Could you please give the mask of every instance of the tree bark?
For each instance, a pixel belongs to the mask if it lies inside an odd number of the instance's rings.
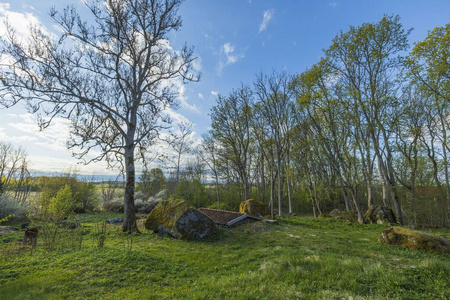
[[[129,146],[125,148],[125,162],[126,178],[124,200],[124,213],[123,232],[139,232],[136,221],[135,208],[134,198],[135,186],[135,169],[134,150],[134,146]]]

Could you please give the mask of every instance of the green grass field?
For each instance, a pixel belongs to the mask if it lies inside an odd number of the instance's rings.
[[[219,236],[201,241],[189,242],[159,236],[144,230],[142,234],[130,235],[120,232],[120,225],[108,225],[103,248],[98,247],[98,232],[95,225],[103,220],[117,215],[96,213],[77,216],[84,228],[73,231],[62,231],[54,251],[44,250],[44,239],[41,234],[34,250],[20,247],[22,232],[1,235],[0,282],[0,299],[450,299],[450,255],[408,250],[399,247],[379,244],[377,238],[385,227],[378,225],[360,225],[328,219],[284,218],[276,225],[260,222],[248,224],[232,229],[221,229]],[[431,231],[449,236],[449,230]]]

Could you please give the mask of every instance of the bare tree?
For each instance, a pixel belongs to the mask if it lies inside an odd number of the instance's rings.
[[[194,81],[199,78],[192,72],[193,50],[186,46],[179,51],[174,51],[167,39],[169,32],[181,29],[181,18],[176,14],[181,0],[94,0],[85,2],[94,22],[84,21],[74,7],[68,7],[62,11],[51,10],[50,15],[61,31],[59,38],[55,39],[43,29],[36,26],[30,27],[30,36],[26,40],[19,38],[11,26],[7,25],[7,35],[1,41],[1,53],[8,58],[1,63],[1,103],[5,106],[10,106],[22,101],[26,102],[31,111],[40,113],[40,125],[44,128],[57,116],[68,118],[71,122],[71,136],[68,142],[69,148],[73,149],[75,157],[83,159],[85,163],[106,160],[111,167],[118,166],[125,172],[126,180],[124,203],[124,231],[137,231],[134,202],[135,180],[135,162],[139,157],[136,153],[144,153],[158,135],[161,128],[167,126],[168,118],[165,111],[175,105],[178,92],[174,87],[174,80]],[[101,150],[92,158],[87,155],[93,148]]]
[[[177,185],[180,179],[180,174],[181,158],[183,154],[187,154],[192,151],[192,147],[193,141],[191,137],[193,124],[189,122],[180,122],[178,125],[178,131],[171,134],[168,140],[169,146],[174,150],[175,154],[173,157],[167,156],[165,157],[174,164],[176,169],[176,183]]]
[[[275,143],[276,151],[276,159],[278,174],[278,214],[282,215],[282,184],[283,172],[282,167],[283,163],[283,159],[286,154],[286,149],[289,145],[288,138],[288,134],[292,125],[292,92],[289,85],[292,79],[291,76],[284,72],[277,74],[275,72],[269,76],[261,74],[257,76],[255,83],[255,91],[261,104],[258,106],[261,110],[261,115],[270,126],[271,135]],[[289,192],[289,213],[292,213],[292,202]]]
[[[0,195],[8,191],[13,191],[14,199],[18,202],[23,204],[30,191],[31,185],[31,176],[28,167],[27,154],[25,150],[21,148],[15,148],[10,144],[0,142]]]
[[[212,133],[214,138],[222,146],[220,149],[220,155],[226,162],[231,164],[231,168],[237,173],[243,188],[243,200],[247,200],[249,196],[249,173],[251,145],[251,126],[253,94],[249,87],[244,86],[231,92],[228,97],[220,95],[216,106],[212,108],[211,114],[212,128]],[[230,179],[229,173],[226,178]]]
[[[204,133],[202,143],[198,147],[198,154],[200,157],[206,164],[213,173],[216,191],[216,196],[218,208],[220,208],[220,200],[219,181],[218,158],[218,146],[214,140],[212,136],[211,132],[209,132],[205,134]]]

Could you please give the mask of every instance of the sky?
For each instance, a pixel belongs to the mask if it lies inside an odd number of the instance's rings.
[[[178,12],[184,22],[181,31],[170,33],[169,40],[173,49],[179,49],[185,44],[194,47],[196,59],[194,68],[201,73],[201,81],[180,86],[180,108],[171,114],[175,122],[188,121],[194,123],[192,138],[197,139],[210,128],[210,110],[215,104],[219,94],[226,95],[242,84],[252,84],[257,73],[284,70],[291,74],[298,74],[319,61],[323,54],[323,50],[330,46],[333,38],[341,31],[346,31],[351,26],[358,26],[367,22],[378,22],[385,15],[399,15],[405,29],[414,28],[409,37],[410,44],[424,39],[429,31],[450,21],[450,0],[430,0],[426,1],[412,0],[349,0],[317,1],[295,0],[186,0],[181,5]],[[57,117],[51,127],[39,132],[35,116],[28,113],[22,104],[8,109],[0,109],[0,141],[12,144],[27,150],[32,170],[39,172],[58,173],[75,167],[81,175],[117,174],[117,170],[107,170],[104,163],[98,163],[85,166],[71,156],[71,151],[65,147],[68,136],[68,121]],[[7,2],[0,2],[0,23],[6,18],[27,35],[27,23],[32,22],[42,24],[48,31],[58,33],[47,12],[54,6],[58,11],[69,5],[74,5],[83,17],[89,18],[81,0],[15,0]],[[0,35],[5,31],[0,24]],[[164,152],[169,150],[159,149]]]

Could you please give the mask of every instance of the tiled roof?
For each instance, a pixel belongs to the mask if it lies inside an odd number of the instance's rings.
[[[244,218],[249,218],[257,220],[261,220],[261,218],[260,218],[246,214],[244,214],[237,212],[205,208],[199,208],[200,211],[206,215],[216,224],[222,226],[230,226],[241,220],[246,219]]]

